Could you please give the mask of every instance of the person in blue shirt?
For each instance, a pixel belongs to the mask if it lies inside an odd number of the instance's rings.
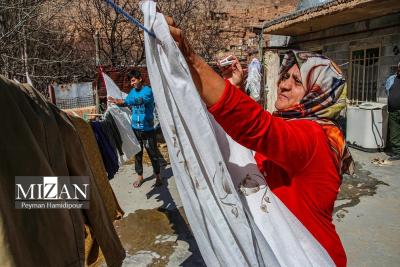
[[[388,144],[391,154],[392,154],[389,160],[400,160],[400,62],[397,68],[397,72],[386,80],[385,87],[388,97],[388,109],[389,113],[388,128]]]
[[[142,77],[139,70],[134,70],[128,73],[128,75],[132,88],[125,99],[115,99],[111,97],[108,98],[109,101],[118,105],[130,106],[132,110],[132,128],[140,144],[142,150],[137,154],[135,156],[135,170],[138,175],[138,179],[133,183],[134,187],[140,187],[143,182],[143,146],[146,150],[152,163],[153,171],[156,177],[156,181],[155,185],[158,186],[162,184],[160,173],[160,166],[158,157],[159,153],[157,148],[156,133],[154,126],[154,114],[155,104],[151,88],[142,84]]]

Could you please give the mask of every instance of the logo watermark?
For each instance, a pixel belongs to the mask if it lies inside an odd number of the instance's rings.
[[[90,190],[89,177],[85,176],[15,176],[15,208],[20,209],[88,209],[90,200]]]

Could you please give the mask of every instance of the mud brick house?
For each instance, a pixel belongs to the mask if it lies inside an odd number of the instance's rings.
[[[290,36],[287,47],[311,51],[319,52],[333,59],[343,70],[348,81],[348,97],[351,102],[356,104],[364,102],[386,102],[386,94],[384,88],[384,83],[387,77],[393,73],[395,67],[400,60],[400,1],[396,0],[334,0],[332,1],[307,1],[313,3],[308,8],[298,10],[290,14],[265,23],[264,28],[265,33],[282,36]],[[276,47],[280,51],[284,51],[285,47]],[[275,48],[270,46],[269,50]]]
[[[264,33],[273,34],[266,52],[267,58],[275,58],[275,60],[267,60],[266,70],[276,70],[283,53],[290,48],[318,52],[331,58],[341,67],[348,84],[348,99],[349,105],[347,111],[342,114],[345,118],[346,138],[349,144],[361,149],[369,151],[381,150],[385,147],[387,130],[387,97],[384,86],[385,81],[389,75],[393,74],[400,59],[400,0],[333,0],[329,1],[317,0],[303,0],[296,11],[263,24]],[[267,81],[267,84],[273,87],[276,81]],[[276,88],[270,88],[269,92],[274,92]],[[267,80],[269,75],[273,80],[274,75],[267,74]]]

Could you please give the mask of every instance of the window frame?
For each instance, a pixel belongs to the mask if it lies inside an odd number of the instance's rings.
[[[378,96],[379,88],[378,84],[382,58],[382,43],[376,44],[367,44],[358,46],[356,45],[350,47],[349,54],[348,82],[348,88],[347,97],[349,101],[350,105],[358,105],[365,102],[373,102],[373,100],[368,100],[368,96],[365,97],[366,101],[362,95],[360,101],[358,96],[352,97],[353,87],[352,89],[353,83],[353,52],[358,51],[363,51],[363,62],[364,62],[362,70],[362,84],[363,88],[366,84],[365,80],[366,70],[367,53],[366,53],[368,49],[378,49],[378,55],[377,57],[378,61],[376,75],[376,91],[375,102],[378,102]],[[364,88],[361,90],[362,94],[366,93]]]

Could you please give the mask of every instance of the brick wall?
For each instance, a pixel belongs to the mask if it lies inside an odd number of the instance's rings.
[[[129,93],[131,87],[129,78],[127,76],[128,72],[134,69],[138,69],[142,75],[144,85],[150,85],[147,69],[146,67],[119,67],[103,66],[103,70],[116,84],[122,92]],[[101,104],[106,102],[107,93],[102,79],[100,75],[100,70],[98,67],[97,74],[96,78],[94,82],[94,87],[98,89],[98,93]]]
[[[253,31],[253,27],[261,27],[264,21],[268,21],[292,12],[296,7],[299,1],[300,0],[254,0],[242,1],[224,0],[220,2],[218,9],[215,11],[215,16],[223,19],[223,33],[230,41],[224,52],[220,52],[220,56],[229,53],[233,53],[238,56],[247,59],[250,53],[258,51],[258,42],[256,35]],[[264,35],[264,40],[268,40],[268,36]]]

